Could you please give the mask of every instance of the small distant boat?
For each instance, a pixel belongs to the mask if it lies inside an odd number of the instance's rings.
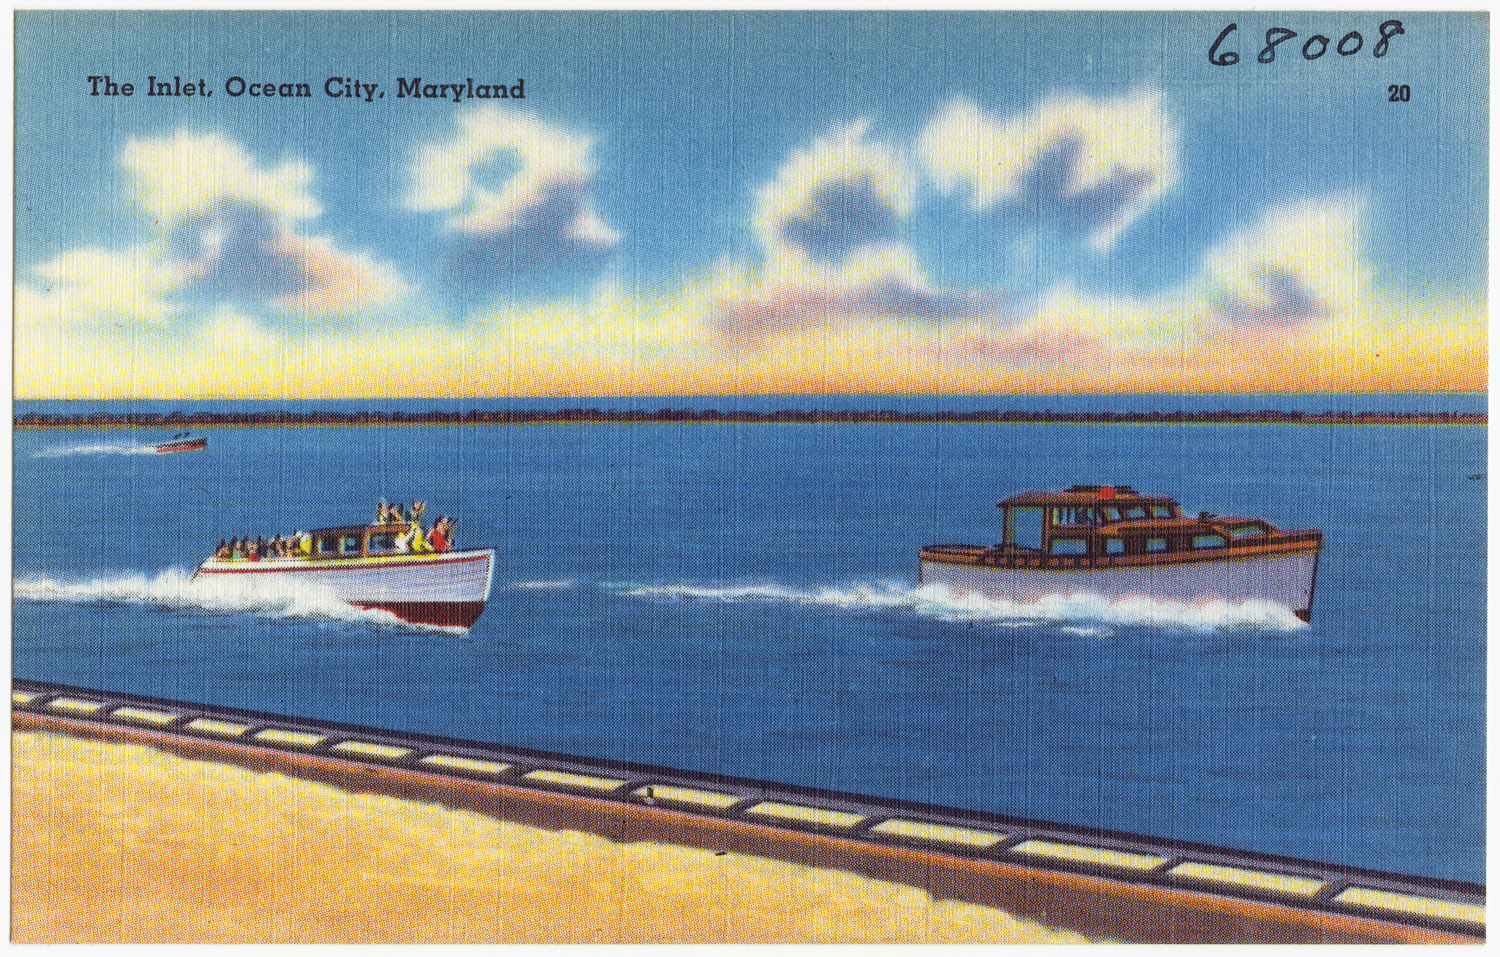
[[[1266,601],[1287,608],[1304,621],[1310,621],[1316,571],[1324,537],[1320,530],[1283,531],[1258,518],[1218,517],[1205,512],[1194,518],[1184,516],[1178,503],[1169,497],[1140,494],[1128,486],[1076,485],[1062,492],[1028,491],[1002,500],[1004,538],[998,545],[931,545],[920,550],[920,582],[1026,603],[1048,595],[1090,594],[1109,600],[1132,597],[1199,603],[1214,600],[1233,602]]]
[[[202,437],[194,438],[189,438],[185,432],[175,436],[170,441],[154,444],[153,448],[154,452],[161,454],[199,450],[204,449],[207,443],[207,439]]]
[[[483,549],[416,552],[402,549],[411,527],[407,524],[391,523],[317,529],[300,537],[294,557],[234,558],[210,557],[195,570],[193,577],[226,576],[281,590],[302,585],[329,590],[342,601],[359,608],[386,611],[409,623],[468,629],[477,621],[486,605],[491,586],[494,549]]]

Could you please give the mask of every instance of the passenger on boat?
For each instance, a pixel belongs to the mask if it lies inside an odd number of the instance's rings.
[[[229,558],[232,560],[243,560],[245,556],[244,545],[238,537],[231,541],[231,552]]]
[[[427,539],[421,520],[425,505],[424,501],[414,501],[409,518],[409,533],[411,537],[411,548],[413,552],[426,553],[433,550]]]
[[[250,561],[261,561],[261,556],[260,551],[256,542],[249,542],[246,551],[246,559]]]
[[[226,540],[221,540],[216,550],[215,555],[215,559],[225,560],[229,559],[231,555],[231,550],[229,545]]]
[[[440,516],[427,540],[432,551],[440,553],[448,550],[451,546],[448,536],[450,521],[446,516]]]
[[[300,533],[298,536],[298,556],[304,559],[310,559],[312,555],[313,543],[312,536],[308,533]]]
[[[429,543],[426,536],[417,523],[413,522],[410,530],[411,540],[411,551],[414,553],[431,553],[434,549]]]

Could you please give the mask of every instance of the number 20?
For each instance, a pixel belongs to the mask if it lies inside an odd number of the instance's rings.
[[[1388,86],[1388,102],[1409,102],[1411,97],[1411,89],[1409,85],[1393,85]]]

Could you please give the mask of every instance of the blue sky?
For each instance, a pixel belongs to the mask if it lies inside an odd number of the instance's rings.
[[[408,13],[29,11],[17,15],[16,390],[19,398],[788,392],[1263,391],[1483,388],[1486,363],[1488,24],[1485,14],[1321,13]],[[398,78],[524,86],[525,98],[472,101],[396,98]],[[225,82],[307,82],[310,98],[231,97]],[[207,98],[145,97],[147,75],[204,81]],[[374,102],[324,95],[329,76],[380,84]],[[1210,65],[1209,45],[1232,22],[1235,66]],[[89,75],[135,84],[134,97],[90,96]],[[1268,65],[1255,60],[1271,27],[1295,30]],[[1396,19],[1405,27],[1376,59],[1382,21]],[[1314,34],[1329,36],[1327,53],[1309,60],[1301,52]],[[1356,29],[1360,51],[1343,57],[1333,48]],[[1389,102],[1389,87],[1410,87],[1409,102]]]

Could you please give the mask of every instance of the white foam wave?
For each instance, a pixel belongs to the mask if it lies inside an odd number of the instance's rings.
[[[504,588],[511,590],[525,590],[529,591],[542,590],[566,590],[576,587],[576,582],[572,580],[539,580],[535,581],[512,582]]]
[[[1307,626],[1288,610],[1270,603],[1213,601],[1199,604],[1142,598],[1113,600],[1091,595],[1050,595],[1033,602],[1018,602],[967,593],[955,593],[942,586],[867,582],[836,586],[801,588],[770,584],[712,586],[689,584],[624,586],[616,593],[628,597],[667,600],[738,602],[765,601],[877,610],[896,609],[948,622],[982,622],[1005,626],[1067,622],[1066,632],[1087,636],[1109,636],[1113,625],[1210,632],[1225,629],[1249,629],[1271,631],[1294,631]]]
[[[154,606],[172,610],[196,610],[218,614],[249,614],[265,618],[330,620],[423,630],[451,631],[456,629],[416,627],[387,611],[357,608],[340,600],[330,590],[305,583],[269,583],[202,577],[193,580],[191,573],[178,568],[171,568],[152,574],[129,572],[72,582],[60,581],[45,577],[21,578],[13,582],[13,596],[20,600],[90,604],[126,604]]]
[[[35,452],[33,457],[44,458],[80,455],[157,455],[154,445],[134,443],[125,444],[115,443],[93,443],[50,447]]]

